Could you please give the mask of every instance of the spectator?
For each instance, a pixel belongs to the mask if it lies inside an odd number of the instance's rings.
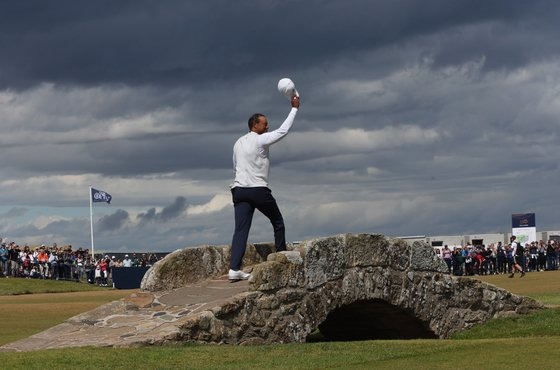
[[[150,254],[149,259],[149,265],[152,266],[157,262],[157,257],[154,253]]]
[[[510,273],[513,271],[514,261],[513,253],[512,251],[511,244],[509,244],[506,248],[507,269],[507,272]]]
[[[531,271],[537,271],[538,269],[538,246],[536,242],[532,242],[529,246],[528,248],[529,258],[528,270]]]
[[[39,269],[39,272],[41,276],[41,278],[45,278],[48,276],[49,268],[48,264],[49,258],[49,257],[44,247],[42,247],[39,252],[38,256],[37,257]]]
[[[524,248],[520,243],[516,242],[516,236],[511,236],[511,244],[512,254],[514,257],[514,262],[513,266],[512,271],[509,277],[513,279],[516,269],[521,273],[520,277],[524,277],[525,273],[524,266],[525,266],[524,253]]]
[[[123,262],[123,267],[132,267],[132,260],[130,259],[128,254],[126,254],[124,259]]]
[[[19,260],[20,262],[19,255],[19,247],[12,242],[9,247],[8,252],[8,257],[10,261],[9,266],[8,265],[10,275],[16,277],[19,270]]]
[[[544,271],[546,268],[546,247],[545,242],[541,240],[539,243],[538,252],[538,267],[539,271]]]
[[[448,246],[449,245],[445,245],[442,251],[442,257],[448,268],[448,273],[451,274],[452,260],[452,253]]]
[[[107,254],[105,258],[101,259],[98,265],[100,273],[99,277],[100,277],[98,285],[101,286],[107,286],[108,284],[108,275],[109,259]]]
[[[473,274],[478,275],[482,275],[483,266],[484,260],[484,252],[483,254],[484,247],[482,246],[475,246],[477,247],[473,247],[472,254],[473,261],[472,266]]]
[[[132,263],[132,267],[138,267],[139,265],[139,259],[137,257],[135,252],[132,253],[132,259],[131,257]]]
[[[496,252],[494,246],[492,242],[486,249],[483,253],[484,253],[484,260],[483,273],[486,274],[497,274],[496,257]]]
[[[142,267],[146,267],[148,264],[148,260],[146,254],[142,253],[139,263],[139,266]]]
[[[557,268],[557,263],[556,250],[554,245],[554,241],[550,240],[549,239],[546,253],[547,259],[547,270],[556,270]]]
[[[1,243],[3,244],[0,244],[0,273],[5,276],[8,276],[8,269],[9,259],[8,257],[9,253],[5,243]]]
[[[50,255],[48,261],[50,265],[51,277],[51,279],[56,280],[60,279],[59,278],[58,257],[58,256],[55,250],[53,250]]]
[[[462,255],[461,250],[460,248],[456,248],[453,253],[452,255],[453,265],[453,274],[456,276],[462,276],[463,274],[463,267],[464,259]]]
[[[501,242],[499,242],[496,248],[497,264],[497,272],[500,274],[504,274],[507,270],[507,259],[505,250]]]
[[[77,281],[81,281],[84,275],[85,271],[85,262],[82,254],[78,254],[75,261],[76,265],[76,279]]]
[[[27,250],[26,252],[25,250],[20,253],[22,253],[21,257],[22,263],[22,272],[23,276],[28,277],[29,277],[32,266],[31,263],[31,257]]]

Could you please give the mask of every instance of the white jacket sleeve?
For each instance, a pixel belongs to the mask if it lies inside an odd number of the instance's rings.
[[[259,135],[258,140],[258,146],[263,147],[269,146],[277,142],[287,135],[294,122],[298,109],[296,108],[292,108],[289,114],[285,120],[280,127],[276,130]]]

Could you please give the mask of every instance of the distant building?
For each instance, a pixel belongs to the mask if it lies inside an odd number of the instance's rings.
[[[511,236],[511,232],[506,233],[473,234],[463,235],[449,235],[427,236],[423,235],[411,236],[404,236],[398,237],[412,243],[418,241],[425,242],[434,247],[442,247],[436,249],[440,249],[447,245],[451,249],[457,247],[461,247],[468,244],[475,245],[488,245],[492,243],[497,244],[498,242],[502,242],[502,244],[508,244]],[[560,241],[560,230],[553,230],[549,231],[537,231],[537,240],[541,240],[546,241],[550,239]]]

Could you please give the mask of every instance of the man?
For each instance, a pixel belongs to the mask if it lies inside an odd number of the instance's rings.
[[[521,244],[516,242],[516,236],[511,236],[510,240],[511,240],[512,255],[514,256],[514,262],[512,271],[508,278],[513,278],[516,270],[518,270],[521,274],[520,278],[526,274],[521,266],[524,266],[524,260],[523,262],[524,254],[524,247],[520,245]]]
[[[554,241],[549,239],[548,243],[546,255],[548,260],[548,266],[547,270],[553,270],[557,269],[556,258],[556,250],[554,246]]]
[[[497,249],[496,247],[497,253],[497,272],[501,274],[501,273],[505,273],[507,270],[507,263],[506,254],[501,242],[498,242]]]
[[[128,254],[126,254],[124,259],[123,262],[123,267],[132,267],[132,263],[131,259],[130,259]]]
[[[41,247],[39,250],[39,254],[37,255],[37,259],[39,268],[39,272],[41,276],[42,279],[48,278],[49,270],[48,261],[49,257],[45,247]]]
[[[54,245],[53,248],[49,257],[48,262],[51,272],[51,279],[56,280],[54,279],[58,280],[59,278],[58,256],[58,252],[55,248]]]
[[[254,210],[257,209],[269,219],[274,230],[276,252],[286,250],[285,235],[285,228],[282,215],[268,187],[269,159],[268,157],[269,147],[287,135],[293,123],[300,104],[299,97],[295,96],[291,98],[292,109],[283,124],[276,131],[268,132],[268,122],[266,116],[257,113],[250,117],[248,121],[249,132],[236,141],[233,151],[233,162],[235,174],[235,179],[231,187],[235,216],[235,229],[232,241],[229,276],[230,281],[246,280],[251,275],[240,270],[252,221]]]
[[[8,275],[8,266],[9,262],[8,255],[9,253],[5,243],[0,244],[0,271],[3,275],[7,277]],[[1,242],[1,237],[0,240]]]
[[[452,258],[452,252],[449,248],[448,245],[445,245],[442,251],[442,257],[448,268],[448,274],[451,274]]]

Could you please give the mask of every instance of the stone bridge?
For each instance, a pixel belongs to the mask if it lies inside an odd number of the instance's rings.
[[[109,346],[133,346],[185,341],[244,344],[301,342],[318,329],[325,338],[335,340],[406,338],[447,338],[453,333],[496,317],[523,314],[543,307],[537,302],[474,279],[449,276],[445,265],[433,252],[431,247],[418,243],[410,245],[402,240],[367,234],[346,234],[311,240],[289,248],[287,252],[274,253],[271,244],[259,244],[249,247],[244,261],[245,265],[253,265],[250,282],[229,283],[224,275],[227,271],[229,246],[187,248],[173,252],[150,269],[142,281],[143,292],[77,316],[58,326],[24,340],[3,346],[0,350],[19,350],[86,345]]]

